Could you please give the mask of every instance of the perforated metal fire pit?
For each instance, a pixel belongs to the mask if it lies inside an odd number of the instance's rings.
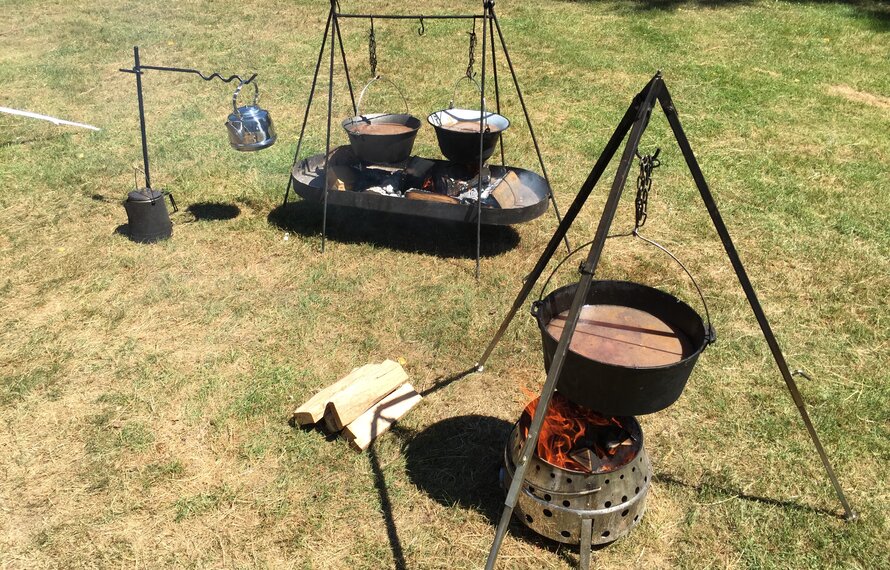
[[[535,532],[562,543],[582,544],[582,519],[591,519],[591,544],[597,545],[609,543],[623,536],[639,523],[645,509],[645,501],[651,478],[651,465],[644,448],[640,424],[632,417],[620,417],[621,423],[632,436],[632,452],[623,456],[631,459],[620,465],[603,465],[592,473],[561,468],[544,461],[536,453],[532,458],[514,514]],[[508,440],[505,453],[504,487],[510,487],[523,440],[518,422]]]

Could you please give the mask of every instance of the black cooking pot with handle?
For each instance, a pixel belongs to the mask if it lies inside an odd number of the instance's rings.
[[[692,276],[673,254],[654,242],[637,236],[664,251],[680,264],[692,281],[700,296],[708,321],[707,326],[697,312],[684,302],[661,290],[634,282],[602,280],[593,281],[584,304],[624,307],[644,312],[666,324],[684,340],[685,349],[678,361],[656,366],[626,366],[592,359],[572,350],[567,351],[556,389],[572,401],[606,415],[639,415],[657,412],[673,404],[681,395],[698,358],[706,346],[716,341],[704,296]],[[579,284],[574,283],[555,290],[532,304],[531,312],[540,329],[545,368],[549,371],[559,339],[549,334],[547,327],[554,318],[570,309]],[[542,288],[541,296],[554,274],[567,259],[586,247],[580,246],[559,263]]]
[[[422,124],[419,119],[409,114],[407,102],[402,92],[395,83],[388,79],[378,75],[365,86],[360,94],[358,105],[359,115],[344,120],[342,125],[347,134],[354,153],[362,162],[376,164],[389,164],[403,162],[410,157],[415,139]],[[360,112],[363,99],[368,88],[377,80],[383,80],[394,86],[402,98],[405,105],[405,113],[382,113],[364,114]]]
[[[474,78],[464,76],[458,80],[448,108],[428,115],[428,122],[434,127],[441,152],[450,161],[462,164],[477,164],[480,159],[479,145],[480,133],[482,138],[482,149],[481,158],[484,162],[493,154],[501,135],[510,125],[510,121],[500,114],[481,111],[477,109],[454,108],[454,99],[457,87],[461,81],[467,79],[473,82],[481,94],[481,88]]]

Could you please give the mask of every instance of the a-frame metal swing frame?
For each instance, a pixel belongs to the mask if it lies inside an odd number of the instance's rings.
[[[501,114],[500,84],[498,79],[495,34],[498,39],[513,82],[534,147],[541,172],[549,190],[549,197],[558,223],[562,220],[539,145],[515,70],[507,48],[505,38],[496,14],[494,0],[483,0],[483,14],[406,15],[384,14],[358,14],[341,12],[337,0],[332,0],[316,64],[307,104],[282,205],[287,205],[293,183],[292,172],[298,161],[327,43],[330,42],[328,81],[328,96],[326,126],[325,169],[325,183],[323,197],[322,231],[320,250],[324,253],[327,235],[328,198],[327,161],[331,151],[331,139],[335,52],[339,49],[353,112],[357,116],[358,111],[339,24],[341,19],[416,20],[421,24],[417,32],[422,35],[425,20],[482,20],[482,50],[480,80],[480,150],[479,173],[485,161],[482,157],[484,116],[487,110],[485,94],[488,60],[490,55],[495,95],[495,112]],[[482,199],[476,201],[475,221],[476,231],[475,276],[480,277],[482,210]],[[482,195],[483,180],[479,175],[477,197]],[[503,136],[500,145],[501,160],[504,164]],[[568,238],[564,235],[561,239],[570,250]]]

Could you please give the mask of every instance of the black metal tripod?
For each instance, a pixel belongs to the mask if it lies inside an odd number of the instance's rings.
[[[542,174],[550,192],[549,196],[558,222],[562,221],[535,133],[531,121],[494,7],[495,0],[483,0],[483,14],[419,15],[368,14],[340,13],[338,0],[331,0],[331,5],[315,69],[305,112],[284,198],[283,205],[287,205],[293,181],[291,172],[298,162],[326,44],[331,35],[329,63],[326,143],[324,164],[325,176],[321,245],[321,251],[324,252],[327,232],[328,191],[328,173],[327,162],[331,152],[331,132],[335,51],[334,34],[339,46],[353,113],[358,113],[339,24],[339,19],[369,19],[373,23],[373,19],[408,20],[419,20],[418,35],[425,33],[425,20],[482,20],[482,50],[480,84],[480,150],[479,171],[481,173],[484,161],[482,157],[484,122],[486,107],[485,94],[487,63],[487,54],[490,49],[492,73],[494,82],[496,113],[501,113],[497,63],[495,55],[495,35],[496,31],[518,96],[535,150]],[[482,175],[478,179],[476,216],[476,257],[475,274],[478,279],[480,273],[482,209]],[[564,233],[560,240],[565,241],[566,248],[571,249]],[[502,136],[501,143],[501,158],[503,163],[504,156]],[[490,48],[486,48],[490,38]]]
[[[647,126],[656,102],[661,105],[717,232],[779,369],[844,510],[846,520],[853,520],[856,516],[845,496],[808,414],[795,381],[737,252],[685,134],[665,82],[659,71],[634,99],[531,273],[526,279],[513,305],[477,365],[477,370],[481,370],[545,268],[627,134],[630,133],[587,258],[580,268],[581,277],[558,344],[525,442],[505,501],[505,505],[487,561],[486,570],[493,570],[502,543],[507,531],[530,460],[536,448],[543,422],[563,366],[566,355],[595,274],[627,178],[641,138]],[[584,519],[581,526],[580,567],[589,568],[591,547],[591,520]]]

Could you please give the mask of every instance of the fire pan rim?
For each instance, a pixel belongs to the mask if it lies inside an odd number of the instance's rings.
[[[477,204],[455,204],[418,200],[409,200],[403,197],[388,196],[367,192],[324,190],[324,172],[321,168],[324,162],[324,152],[307,158],[295,164],[291,172],[291,178],[294,190],[304,200],[322,204],[326,192],[328,205],[340,206],[369,211],[379,211],[415,217],[467,223],[477,223]],[[527,190],[527,196],[532,202],[526,205],[501,208],[481,207],[481,225],[506,226],[532,221],[543,215],[549,207],[551,190],[545,179],[536,172],[512,166],[491,165],[492,175],[502,169],[516,173]],[[428,159],[434,162],[446,163],[450,161],[438,159]]]

